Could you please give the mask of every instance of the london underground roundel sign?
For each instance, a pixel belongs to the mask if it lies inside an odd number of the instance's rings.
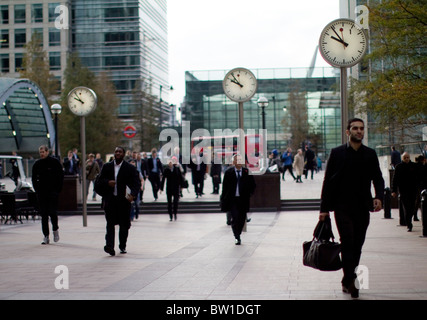
[[[126,126],[123,132],[125,137],[127,138],[131,138],[135,137],[135,136],[137,132],[135,127],[130,125],[128,126]]]

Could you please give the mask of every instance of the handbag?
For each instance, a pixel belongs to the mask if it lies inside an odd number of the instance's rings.
[[[181,188],[187,189],[188,187],[189,189],[189,185],[188,180],[187,180],[184,178],[183,177],[181,184]]]
[[[341,248],[341,244],[334,242],[330,217],[326,217],[324,221],[319,221],[313,233],[313,240],[304,242],[303,245],[303,264],[306,266],[323,271],[336,271],[342,268],[342,262],[340,256]]]

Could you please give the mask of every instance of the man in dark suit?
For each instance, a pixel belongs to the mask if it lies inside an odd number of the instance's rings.
[[[332,150],[327,165],[322,190],[319,220],[323,220],[329,215],[329,211],[334,211],[336,224],[339,232],[342,246],[342,258],[344,275],[342,281],[343,292],[350,293],[354,299],[360,294],[355,281],[356,277],[355,270],[359,263],[364,242],[370,218],[370,211],[379,211],[382,207],[384,191],[384,182],[376,153],[373,149],[367,147],[362,144],[364,136],[364,123],[362,119],[354,118],[349,120],[346,132],[349,138],[349,142]],[[375,190],[375,198],[372,198],[371,189],[372,182]]]
[[[160,188],[161,178],[160,178],[163,173],[163,166],[160,159],[157,156],[157,151],[156,149],[152,149],[151,154],[152,152],[152,157],[147,160],[147,164],[148,178],[152,186],[153,194],[155,200],[159,199],[158,198],[158,192]]]
[[[240,236],[246,220],[247,213],[250,208],[250,196],[254,193],[256,186],[254,178],[250,173],[248,169],[243,167],[242,157],[239,155],[233,155],[233,165],[227,169],[224,175],[222,192],[220,199],[221,211],[226,212],[231,212],[231,223],[232,229],[235,239],[235,245],[241,245],[241,240]]]
[[[180,195],[179,196],[180,191],[180,187],[182,183],[183,177],[182,173],[179,167],[178,159],[174,156],[168,162],[168,166],[165,168],[161,183],[160,192],[164,191],[164,185],[167,178],[166,194],[167,196],[168,208],[168,212],[170,217],[170,221],[172,221],[172,218],[177,219],[178,204]]]
[[[204,180],[205,175],[207,172],[207,167],[206,163],[203,162],[203,148],[199,150],[201,151],[197,151],[192,155],[191,160],[189,166],[191,168],[192,176],[192,181],[195,189],[196,197],[196,198],[203,196]]]
[[[95,182],[95,191],[102,197],[102,201],[107,223],[106,228],[106,244],[103,250],[113,256],[115,255],[114,247],[115,235],[115,225],[119,224],[119,248],[121,253],[126,253],[126,247],[129,229],[131,225],[130,214],[131,208],[131,204],[137,197],[141,184],[136,167],[124,160],[125,150],[121,147],[116,147],[114,154],[114,160],[105,164]]]

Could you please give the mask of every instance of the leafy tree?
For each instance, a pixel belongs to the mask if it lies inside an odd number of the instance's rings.
[[[159,102],[156,96],[149,94],[144,86],[144,82],[140,80],[135,87],[133,95],[135,109],[133,113],[139,140],[140,147],[140,151],[150,151],[153,147],[157,147],[159,143],[159,112],[155,108],[155,104]]]
[[[68,149],[79,148],[81,144],[80,125],[80,117],[72,114],[67,105],[67,95],[74,87],[83,86],[93,89],[97,95],[98,99],[97,107],[93,113],[86,117],[85,121],[86,145],[86,149],[87,153],[100,153],[104,155],[113,151],[115,146],[119,145],[120,137],[119,130],[121,126],[120,121],[117,117],[117,111],[119,104],[119,100],[115,93],[114,86],[107,73],[101,73],[97,76],[91,71],[83,65],[77,54],[75,52],[68,57],[66,70],[64,71],[65,83],[61,98],[61,103],[63,110],[59,119],[59,132],[60,144],[65,155]]]
[[[54,77],[50,72],[49,60],[48,59],[47,54],[43,49],[40,38],[37,33],[34,33],[30,41],[25,46],[25,53],[24,53],[22,66],[19,71],[21,78],[25,78],[30,80],[37,84],[37,85],[42,91],[48,101],[49,105],[53,104],[52,97],[56,92],[56,88],[57,84]]]
[[[366,56],[363,64],[365,68],[369,63],[370,68],[368,78],[353,82],[352,91],[353,103],[369,114],[377,122],[379,131],[385,132],[387,129],[391,135],[396,134],[390,130],[398,132],[405,132],[408,136],[411,132],[419,138],[419,128],[427,123],[427,102],[425,94],[427,90],[427,83],[426,79],[427,71],[427,2],[423,0],[406,1],[398,0],[388,0],[374,3],[370,8],[371,53]]]

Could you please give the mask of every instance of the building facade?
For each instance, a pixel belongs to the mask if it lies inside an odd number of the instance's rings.
[[[339,93],[335,93],[339,88],[339,77],[332,68],[288,68],[284,69],[259,69],[251,70],[257,79],[258,85],[257,94],[249,101],[244,103],[244,129],[255,129],[257,134],[262,127],[262,121],[261,110],[256,102],[262,95],[269,100],[269,104],[265,111],[265,121],[268,134],[267,139],[267,150],[276,149],[283,152],[288,146],[301,146],[305,144],[313,144],[318,154],[325,156],[329,150],[339,144],[341,140],[340,109]],[[222,85],[222,81],[229,70],[214,70],[210,71],[195,71],[186,73],[186,95],[182,110],[182,119],[190,122],[191,132],[197,129],[206,129],[213,135],[215,129],[228,129],[235,130],[239,127],[238,110],[238,104],[230,100],[225,96]],[[305,116],[309,124],[307,131],[313,136],[317,136],[316,142],[307,140],[308,136],[301,139],[293,137],[293,124],[298,123],[299,112],[291,112],[292,105],[296,104],[306,111]]]
[[[139,81],[144,90],[158,99],[158,108],[163,114],[164,122],[170,118],[168,72],[167,6],[167,0],[1,0],[0,5],[0,71],[2,76],[18,78],[26,43],[31,40],[32,35],[37,33],[49,58],[50,70],[58,80],[58,94],[59,94],[68,55],[72,52],[78,52],[83,64],[94,72],[108,71],[117,90],[117,94],[120,99],[119,117],[129,122],[136,110],[132,92]]]

